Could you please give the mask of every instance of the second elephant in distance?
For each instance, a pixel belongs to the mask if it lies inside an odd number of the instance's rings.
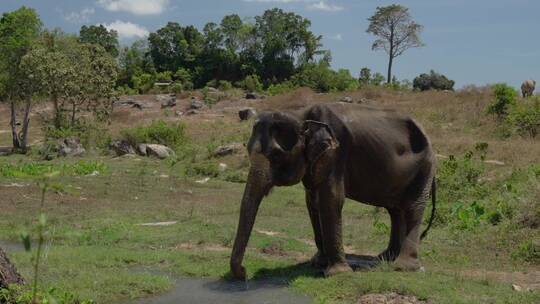
[[[391,233],[388,248],[378,256],[382,259],[393,262],[396,268],[407,270],[417,270],[420,266],[418,259],[418,247],[421,237],[420,228],[426,203],[431,193],[434,213],[435,207],[435,155],[427,136],[413,119],[389,110],[383,110],[355,104],[334,103],[312,106],[298,113],[276,112],[266,112],[259,115],[254,125],[248,147],[251,165],[241,204],[239,223],[230,261],[231,271],[234,277],[241,279],[246,276],[242,261],[260,203],[273,186],[290,186],[302,181],[306,190],[306,201],[318,251],[312,259],[313,264],[324,268],[324,272],[327,276],[351,270],[346,261],[342,243],[342,207],[346,197],[356,201],[387,208],[391,219]],[[426,233],[433,219],[433,212],[428,226],[422,235]]]

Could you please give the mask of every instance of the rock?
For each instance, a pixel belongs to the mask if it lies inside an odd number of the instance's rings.
[[[117,156],[122,156],[128,154],[135,154],[135,150],[128,141],[124,140],[114,140],[110,143],[109,148],[115,152]]]
[[[357,304],[418,304],[422,303],[423,304],[427,302],[420,300],[414,296],[405,295],[401,295],[394,292],[384,294],[367,294],[360,297]]]
[[[169,226],[173,225],[177,223],[177,221],[170,221],[166,222],[157,222],[147,223],[135,224],[138,226],[143,226],[156,227],[165,226]]]
[[[138,108],[137,109],[141,110],[145,109],[153,107],[152,106],[152,104],[148,102],[136,101],[132,104],[133,109],[134,108]]]
[[[228,167],[227,164],[223,163],[220,163],[219,166],[219,171],[221,172],[225,172],[223,171],[227,170]]]
[[[214,156],[222,157],[223,156],[229,155],[240,152],[244,147],[241,143],[232,143],[230,144],[221,146],[216,149],[214,153]]]
[[[175,114],[177,116],[181,116],[185,113],[181,111],[180,111],[176,111]]]
[[[523,291],[523,288],[520,286],[516,284],[512,284],[512,289],[515,291],[519,292]]]
[[[207,183],[210,179],[211,178],[207,177],[205,178],[204,178],[200,180],[195,181],[196,183],[203,184]]]
[[[59,141],[58,150],[58,155],[63,157],[70,156],[79,156],[86,152],[85,151],[85,150],[80,142],[80,138],[75,136],[70,136],[72,137],[67,137]]]
[[[173,107],[176,106],[176,95],[172,94],[170,95],[157,95],[156,98],[161,104],[161,108]]]
[[[186,111],[185,115],[189,115],[187,116],[193,115],[200,114],[200,111],[198,110],[192,109],[187,111]]]
[[[142,155],[152,156],[156,157],[160,159],[164,159],[174,155],[175,154],[173,150],[166,146],[157,144],[141,144],[140,146],[139,144],[139,149],[143,148],[145,153]]]
[[[257,115],[257,113],[255,109],[250,107],[246,108],[244,108],[239,111],[238,114],[240,119],[244,121],[244,120],[248,120],[253,117]]]
[[[352,97],[348,96],[344,97],[339,100],[342,102],[349,103],[353,103],[353,101]]]
[[[204,103],[202,101],[195,99],[193,99],[191,100],[190,109],[199,110],[203,108],[204,107]]]
[[[259,99],[259,97],[256,93],[252,92],[248,92],[247,94],[246,92],[245,99],[252,100]]]

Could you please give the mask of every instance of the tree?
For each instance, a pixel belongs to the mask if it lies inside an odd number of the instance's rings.
[[[145,73],[154,73],[155,69],[151,58],[149,54],[148,41],[146,40],[137,40],[132,43],[131,46],[122,48],[119,55],[119,73],[117,85],[120,86],[129,86],[133,88],[133,84],[132,80],[135,75],[139,75]]]
[[[419,35],[423,27],[412,20],[412,18],[407,8],[400,5],[395,4],[383,7],[377,7],[375,14],[368,19],[370,23],[367,32],[379,38],[373,42],[372,49],[375,50],[383,49],[388,54],[389,58],[387,78],[387,83],[390,83],[392,78],[392,70],[393,60],[409,49],[424,46],[420,40]]]
[[[11,119],[10,123],[12,131],[13,149],[21,152],[26,153],[27,149],[27,137],[30,120],[29,116],[32,100],[32,93],[26,85],[33,84],[24,78],[28,76],[21,68],[21,60],[30,49],[34,41],[38,38],[42,24],[36,12],[32,9],[23,6],[17,10],[9,13],[4,13],[0,21],[0,99],[10,103]],[[17,126],[17,106],[20,102],[24,103],[24,111],[22,125],[22,130],[18,133]]]
[[[80,30],[80,41],[83,43],[96,44],[101,46],[111,55],[116,58],[119,54],[119,50],[118,33],[114,30],[109,30],[102,25],[93,25],[89,26],[83,25]]]
[[[360,72],[359,80],[359,84],[362,85],[366,85],[370,83],[371,77],[371,71],[369,68],[365,67],[363,67]]]
[[[452,90],[455,83],[454,81],[449,79],[444,75],[435,72],[435,71],[431,70],[429,74],[423,73],[416,77],[413,81],[413,89],[423,91],[434,89],[432,90]]]

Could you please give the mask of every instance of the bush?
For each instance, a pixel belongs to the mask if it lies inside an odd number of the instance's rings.
[[[488,105],[487,112],[490,114],[494,114],[500,117],[506,116],[510,107],[514,105],[518,94],[514,89],[506,84],[502,83],[494,85],[493,90],[493,98],[492,102]]]
[[[513,132],[515,132],[523,136],[527,136],[534,137],[540,133],[540,97],[525,99],[519,103],[511,103],[507,108],[506,122]]]
[[[429,74],[424,73],[420,75],[413,80],[413,88],[417,90],[423,91],[430,90],[452,90],[455,83],[454,81],[447,78],[447,77],[432,70],[431,70]]]
[[[243,80],[238,83],[238,86],[250,92],[262,92],[263,88],[263,86],[260,80],[259,76],[254,74],[255,75],[250,75],[248,76]]]
[[[140,144],[144,143],[157,144],[161,144],[176,149],[187,141],[185,133],[185,125],[182,123],[168,123],[162,120],[152,121],[151,125],[137,127],[123,130],[121,133],[123,138],[135,147]]]
[[[181,83],[177,82],[173,83],[169,86],[169,88],[170,92],[178,94],[182,93],[184,89]]]
[[[61,139],[72,136],[79,137],[82,145],[87,149],[94,148],[98,148],[103,149],[107,147],[111,140],[111,137],[106,126],[95,122],[80,122],[75,125],[66,127],[56,128],[52,124],[47,124],[44,129],[45,137],[45,142],[52,144],[51,141],[55,141]]]
[[[149,92],[153,88],[156,81],[156,75],[152,74],[144,73],[139,75],[135,75],[132,77],[132,81],[134,85],[134,89],[138,91],[140,94],[144,94]]]
[[[295,85],[290,81],[286,81],[284,82],[270,85],[267,89],[267,94],[271,96],[274,96],[284,94],[292,91],[296,89],[298,87]]]
[[[300,72],[293,76],[291,80],[295,85],[309,87],[319,92],[339,91],[352,90],[358,88],[358,81],[350,75],[349,70],[341,69],[337,72],[331,69],[328,63],[324,61],[321,61],[317,63],[310,63],[306,64],[301,68]]]
[[[218,83],[217,88],[222,91],[227,91],[233,89],[231,82],[224,80],[219,80]]]

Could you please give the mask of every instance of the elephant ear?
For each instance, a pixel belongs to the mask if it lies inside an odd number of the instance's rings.
[[[306,120],[304,123],[304,133],[307,142],[306,149],[306,157],[310,165],[310,172],[313,176],[317,177],[324,171],[325,165],[333,155],[333,152],[339,147],[339,143],[336,138],[333,131],[329,125],[321,122],[310,120]]]

